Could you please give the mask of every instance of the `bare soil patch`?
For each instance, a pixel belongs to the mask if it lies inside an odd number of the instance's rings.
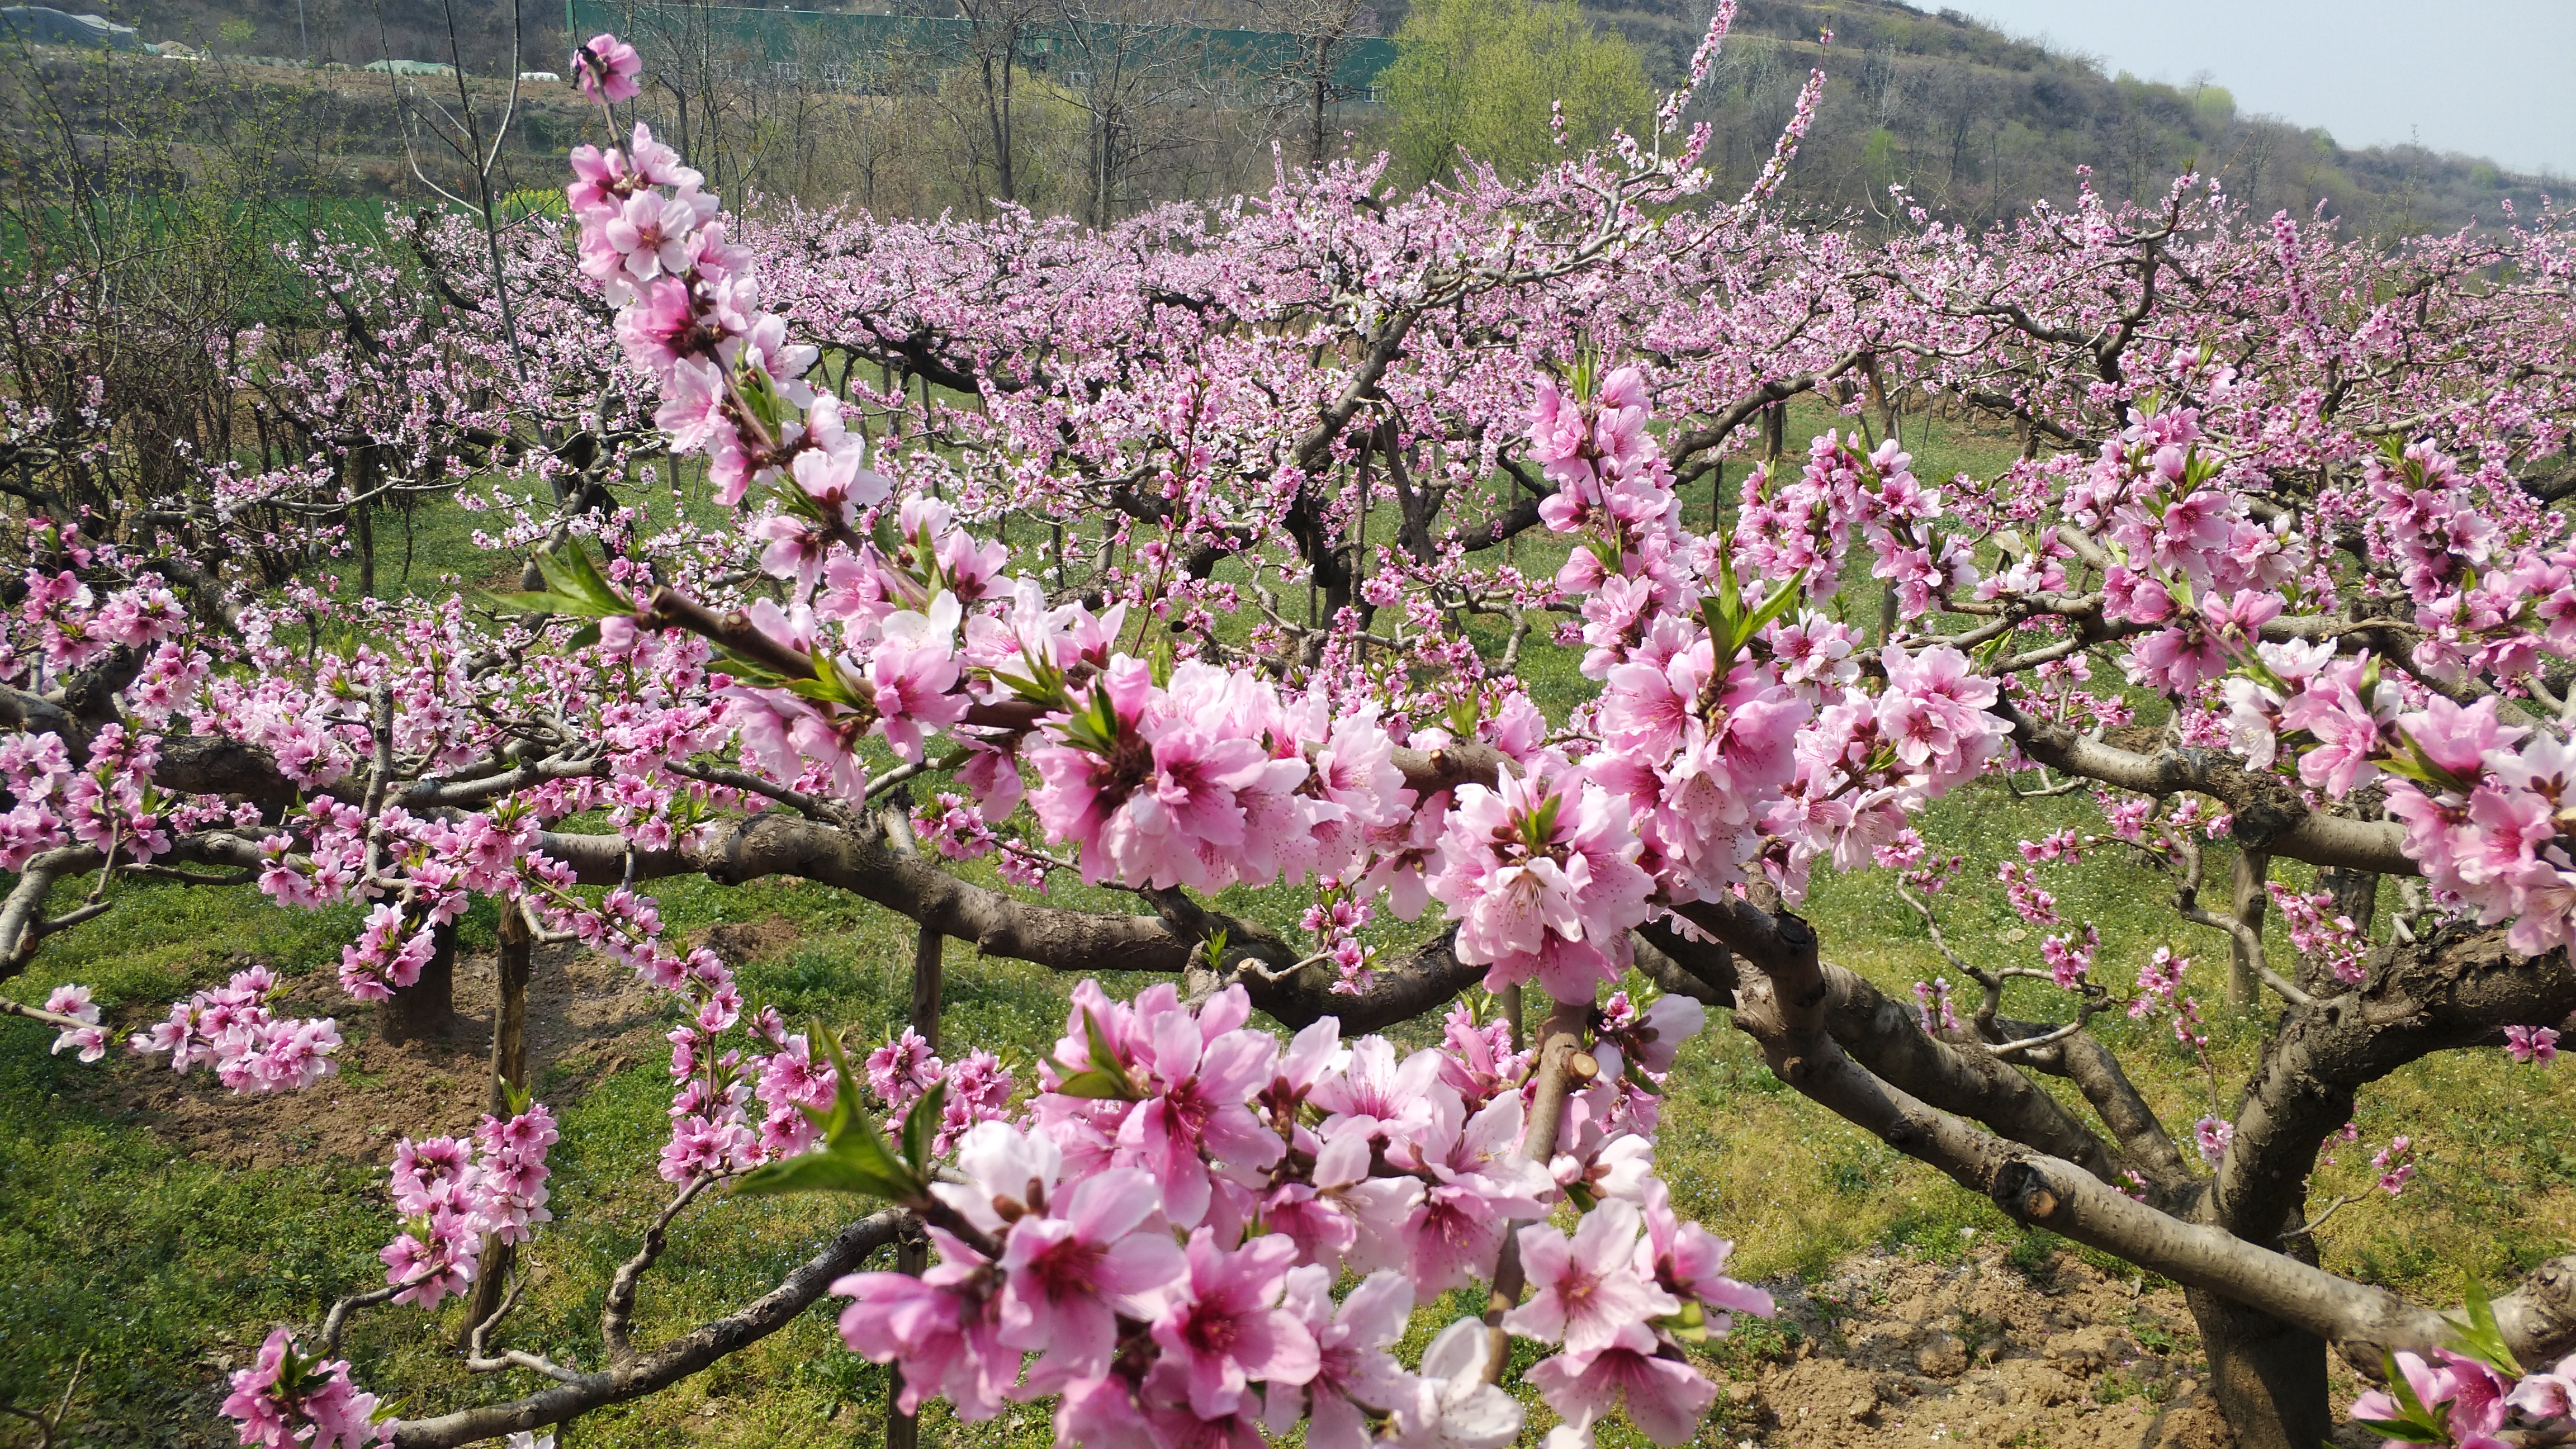
[[[486,1107],[495,966],[491,954],[461,954],[455,966],[455,1020],[441,1036],[390,1047],[377,1039],[374,1005],[351,1000],[328,970],[295,978],[276,1009],[288,1015],[335,1017],[343,1036],[340,1072],[307,1091],[236,1097],[203,1068],[181,1075],[134,1060],[96,1078],[90,1094],[169,1145],[181,1157],[233,1167],[270,1167],[334,1157],[381,1163],[396,1139],[468,1131]],[[528,1042],[531,1075],[550,1102],[564,1106],[624,1067],[660,1054],[660,997],[622,965],[570,946],[540,946],[530,986]]]
[[[1981,1251],[1954,1265],[1883,1252],[1849,1259],[1827,1282],[1772,1284],[1791,1343],[1738,1369],[1725,1408],[1734,1442],[1816,1449],[1887,1449],[1938,1442],[2031,1449],[2228,1449],[2234,1442],[2211,1400],[2191,1318],[2178,1291],[2112,1277],[2066,1252],[2027,1274],[1997,1251]]]

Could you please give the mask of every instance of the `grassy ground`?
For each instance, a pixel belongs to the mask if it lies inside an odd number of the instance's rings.
[[[227,1171],[152,1133],[121,1106],[116,1085],[150,1068],[126,1061],[90,1068],[46,1055],[47,1033],[0,1025],[0,1339],[0,1402],[33,1408],[79,1377],[65,1443],[202,1446],[229,1441],[209,1415],[223,1369],[244,1362],[273,1323],[311,1323],[331,1298],[381,1281],[374,1252],[394,1231],[379,1157]],[[2036,1265],[2057,1246],[1789,1092],[1722,1021],[1685,1052],[1668,1109],[1661,1161],[1681,1207],[1737,1241],[1744,1275],[1815,1274],[1846,1254],[1876,1247],[1955,1257],[1976,1233]],[[2326,1265],[2432,1299],[2452,1298],[2464,1269],[2497,1283],[2568,1244],[2576,1166],[2568,1073],[2515,1068],[2483,1051],[2403,1070],[2365,1096],[2359,1122],[2371,1141],[2404,1130],[2422,1145],[2424,1173],[2406,1195],[2347,1208],[2326,1234]],[[602,1081],[561,1076],[538,1085],[561,1115],[552,1225],[533,1250],[544,1272],[509,1328],[511,1343],[591,1365],[604,1285],[668,1190],[651,1174],[668,1088],[650,1052]],[[114,915],[58,939],[7,993],[23,1001],[66,979],[93,983],[121,1024],[254,956],[293,974],[330,969],[356,913],[275,911],[251,895],[128,886]],[[819,1312],[669,1393],[584,1419],[564,1445],[859,1445],[876,1440],[884,1373],[841,1352]],[[768,948],[737,964],[752,997],[877,1034],[900,1022],[908,995],[910,929],[876,908],[818,887],[771,883],[731,890],[681,881],[662,889],[665,917],[684,932],[719,922],[772,922]],[[2100,927],[2102,977],[2121,986],[2159,943],[2195,958],[2188,985],[2213,1012],[2217,1088],[2162,1028],[2111,1018],[2099,1027],[2176,1131],[2212,1107],[2226,1113],[2261,1044],[2262,1024],[2219,1007],[2225,943],[2173,915],[2168,883],[2107,856],[2051,876],[2063,915]],[[718,1196],[683,1219],[643,1292],[638,1334],[647,1343],[757,1295],[847,1217],[849,1205],[809,1199],[737,1201]],[[2021,932],[1992,877],[2016,841],[2089,816],[2081,797],[2023,803],[1981,784],[1931,810],[1921,825],[1934,850],[1968,858],[1943,913],[1959,949],[1994,964],[2038,964],[2036,936]],[[427,1323],[412,1309],[362,1316],[347,1345],[363,1381],[419,1412],[529,1391],[533,1380],[469,1380],[448,1350],[463,1315],[453,1305]],[[951,946],[947,1039],[1028,1063],[1051,1046],[1071,980]],[[1920,925],[1879,876],[1820,878],[1808,908],[1831,955],[1898,995],[1941,969]],[[466,515],[446,508],[423,514],[412,587],[474,567]],[[1036,1445],[1049,1437],[1040,1407],[965,1426],[931,1410],[928,1443]],[[1915,449],[1926,479],[2000,465],[2009,447],[1936,427]],[[1554,712],[1584,688],[1561,653],[1531,650],[1532,683]],[[1280,891],[1237,894],[1229,908],[1284,925],[1299,903]],[[2359,1152],[2320,1173],[2320,1194],[2359,1190],[2369,1175]],[[1463,1302],[1421,1312],[1408,1356]],[[1115,897],[1067,886],[1063,904],[1118,910]],[[489,940],[487,924],[468,921],[467,950]],[[2037,992],[2007,1010],[2044,1011]],[[1826,421],[1802,413],[1798,437]]]

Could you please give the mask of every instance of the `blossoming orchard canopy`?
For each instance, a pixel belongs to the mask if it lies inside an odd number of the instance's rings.
[[[684,157],[634,117],[646,56],[601,32],[572,61],[611,141],[572,152],[566,236],[419,216],[396,232],[436,285],[362,244],[315,240],[284,252],[350,325],[214,353],[307,450],[199,464],[182,502],[152,513],[88,508],[108,405],[9,413],[32,560],[8,632],[0,962],[113,912],[120,876],[365,909],[338,983],[389,1014],[417,995],[475,901],[498,915],[493,1109],[470,1131],[396,1146],[383,1281],[270,1338],[223,1402],[246,1444],[446,1446],[535,1431],[675,1385],[832,1298],[848,1351],[899,1368],[898,1415],[938,1398],[969,1422],[1042,1401],[1063,1445],[1443,1444],[1587,1446],[1607,1419],[1682,1444],[1716,1401],[1704,1348],[1770,1298],[1726,1274],[1732,1244],[1676,1213],[1656,1145],[1681,1048],[1721,1009],[1787,1085],[2010,1214],[2182,1283],[2240,1440],[2307,1447],[2329,1436],[2328,1344],[2377,1384],[2352,1409],[2400,1443],[2567,1435],[2576,1258],[2444,1310],[2319,1266],[2308,1177],[2367,1087],[2436,1052],[2538,1070],[2575,1008],[2569,735],[2576,628],[2569,236],[2556,212],[2384,248],[2242,209],[2196,174],[2138,207],[2083,193],[1980,236],[1915,210],[1884,240],[1799,225],[1774,200],[1825,82],[1815,73],[1749,191],[1716,197],[1686,88],[1607,150],[1404,196],[1368,161],[1281,174],[1268,194],[1118,224],[727,211]],[[513,1314],[551,1222],[548,1156],[562,1129],[501,1046],[537,942],[575,943],[626,967],[671,1005],[666,1203],[602,1292],[597,1349],[547,1351]],[[920,932],[911,1027],[868,1043],[755,998],[720,951],[666,928],[655,881],[813,880],[903,917]],[[2170,947],[2115,988],[2098,930],[2059,920],[2050,871],[2105,851],[2172,873],[2183,918],[2226,933],[2241,1000],[2273,1014],[2232,1116],[2167,1125],[2090,1024],[2117,1006],[2208,1064],[2206,1017]],[[276,975],[251,966],[126,1031],[81,984],[9,1008],[88,1061],[122,1048],[251,1094],[308,1088],[340,1069],[337,1020],[293,1016]],[[673,1223],[714,1192],[839,1194],[860,1204],[768,1292],[654,1345],[633,1324]],[[343,605],[301,572],[374,502],[454,495],[526,572],[519,591]],[[2044,965],[1988,968],[1950,946],[1932,901],[1955,877],[1916,827],[1934,801],[1971,788],[2005,811],[2069,795],[2086,828],[2033,829],[1999,882]],[[1839,965],[1799,910],[1818,872],[1885,872],[1955,969],[1905,1008]],[[939,1055],[943,939],[1078,978],[1043,1059]],[[502,1389],[386,1401],[341,1350],[353,1314],[464,1297],[463,1365]],[[1896,433],[1922,396],[2009,424],[2024,447],[1995,477],[1922,478]],[[1845,410],[1808,448],[1725,473],[1771,409],[1819,392]],[[2422,894],[2377,944],[2334,883],[2390,875]],[[2239,899],[2202,907],[2204,850],[2232,840]],[[2302,958],[2275,970],[2252,909],[2277,899]],[[1409,1365],[1395,1350],[1417,1310],[1447,1318]],[[1689,71],[1701,83],[1733,14],[1722,6]],[[2395,1192],[2413,1168],[2397,1138],[2374,1161]],[[1118,997],[1095,975],[1163,977]]]

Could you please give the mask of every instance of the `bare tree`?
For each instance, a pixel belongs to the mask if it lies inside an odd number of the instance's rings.
[[[1086,118],[1084,217],[1095,226],[1108,224],[1124,210],[1130,172],[1148,157],[1176,150],[1190,142],[1192,113],[1212,107],[1204,39],[1192,37],[1193,14],[1152,0],[1056,0],[1064,34],[1064,80],[1071,99]]]
[[[1025,49],[1051,12],[1050,0],[957,0],[958,15],[968,23],[967,66],[982,104],[982,117],[990,149],[986,154],[994,178],[993,198],[1008,204],[1020,201],[1020,177],[1017,162],[1016,89]]]
[[[1343,82],[1338,72],[1356,42],[1374,30],[1377,15],[1369,0],[1257,0],[1255,13],[1261,24],[1295,38],[1295,49],[1280,79],[1293,81],[1306,114],[1307,165],[1320,168],[1326,157],[1330,109],[1358,93],[1358,88]]]

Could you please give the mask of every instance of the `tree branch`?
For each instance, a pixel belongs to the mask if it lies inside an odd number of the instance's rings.
[[[889,1208],[847,1227],[766,1295],[725,1317],[709,1321],[670,1343],[593,1374],[586,1374],[518,1400],[468,1408],[429,1418],[399,1421],[391,1427],[395,1449],[443,1449],[566,1422],[582,1413],[652,1394],[777,1331],[802,1313],[840,1277],[859,1268],[871,1253],[893,1241],[907,1214]]]

